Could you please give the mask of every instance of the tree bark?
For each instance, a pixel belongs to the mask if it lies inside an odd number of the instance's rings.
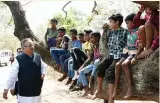
[[[132,1],[134,2],[138,4],[139,4],[149,7],[153,9],[159,9],[159,1]]]
[[[20,41],[23,39],[27,38],[31,38],[33,41],[35,45],[35,51],[39,53],[40,53],[40,54],[42,58],[47,64],[51,65],[53,63],[50,55],[49,50],[48,51],[46,45],[35,36],[34,35],[34,34],[31,29],[26,19],[25,12],[22,7],[21,3],[18,1],[1,1],[4,3],[8,6],[12,14],[14,22],[15,27],[14,34]]]

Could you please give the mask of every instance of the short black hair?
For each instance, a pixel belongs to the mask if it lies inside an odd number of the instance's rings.
[[[121,26],[123,21],[123,16],[120,14],[115,14],[114,16],[114,14],[108,18],[110,19],[108,20],[112,20],[116,22],[119,21],[119,24],[117,25]]]
[[[87,34],[89,34],[93,31],[89,29],[90,30],[85,30],[83,31]]]
[[[77,35],[77,30],[76,29],[72,29],[69,31]]]
[[[66,29],[64,27],[60,27],[58,30],[58,31],[65,32],[66,32]]]
[[[134,18],[136,14],[134,13],[133,13],[129,15],[125,18],[125,21],[133,21]]]
[[[58,24],[58,21],[56,19],[52,19],[49,21],[54,22],[57,24]]]
[[[84,36],[84,33],[80,33],[77,35]]]
[[[157,9],[153,9],[152,11],[152,15],[157,15],[158,14],[159,16],[159,11]]]
[[[100,39],[101,35],[100,32],[94,32],[90,33],[90,35],[95,36],[95,37]]]
[[[20,51],[21,49],[22,48],[17,48],[17,53],[19,49]]]

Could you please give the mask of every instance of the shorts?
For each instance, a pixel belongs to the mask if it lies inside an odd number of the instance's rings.
[[[136,54],[131,54],[125,53],[127,54],[121,54],[121,57],[126,59],[131,60],[135,57]]]
[[[120,60],[118,59],[114,59],[113,56],[109,56],[105,58],[98,64],[97,69],[97,76],[100,77],[104,78],[106,74],[106,79],[108,83],[113,84],[114,84],[115,80],[115,67],[116,63]]]
[[[49,48],[52,47],[56,47],[56,41],[57,43],[56,38],[49,38],[48,40],[48,44]]]

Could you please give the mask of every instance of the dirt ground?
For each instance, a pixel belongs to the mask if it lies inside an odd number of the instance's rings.
[[[71,92],[68,90],[69,86],[66,86],[63,81],[62,83],[61,83],[56,80],[59,76],[60,78],[60,74],[53,70],[52,70],[48,72],[49,77],[48,75],[45,79],[45,80],[42,91],[42,96],[43,102],[41,103],[85,103],[83,102],[88,103],[103,103],[103,100],[101,99],[92,100],[83,98],[81,97],[82,93],[83,92]],[[0,103],[16,103],[16,97],[14,97],[9,94],[9,98],[8,100],[4,100],[2,97],[2,91],[4,90],[0,90]],[[115,103],[155,103],[157,102],[149,101],[115,101]]]

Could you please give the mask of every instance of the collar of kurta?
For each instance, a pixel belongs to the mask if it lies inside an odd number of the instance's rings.
[[[35,53],[33,52],[32,56],[29,56],[23,52],[22,55],[24,55],[30,58],[32,58],[33,57]]]

